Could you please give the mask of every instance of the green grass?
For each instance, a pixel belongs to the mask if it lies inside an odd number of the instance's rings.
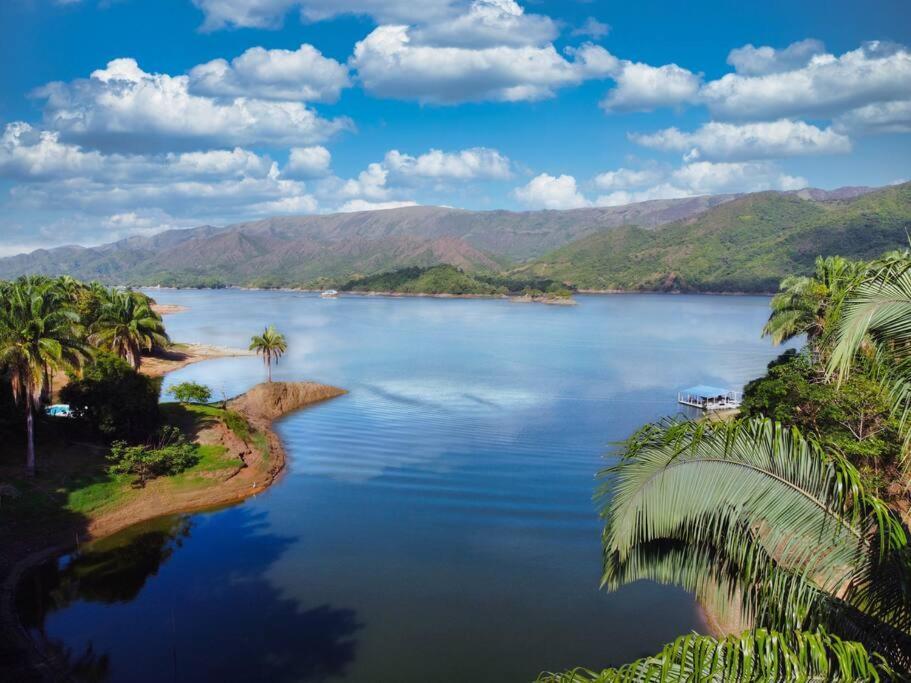
[[[75,487],[68,490],[64,489],[59,491],[66,495],[66,509],[74,513],[87,514],[99,511],[107,507],[122,503],[135,494],[132,484],[133,477],[129,475],[113,475],[103,474],[88,483],[80,482],[74,482]]]

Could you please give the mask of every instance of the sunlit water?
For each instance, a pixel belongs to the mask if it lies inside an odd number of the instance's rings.
[[[364,298],[323,299],[298,292],[154,291],[159,302],[186,305],[191,311],[166,318],[173,339],[242,347],[269,322],[286,334],[290,349],[274,372],[276,380],[312,379],[347,388],[350,394],[289,416],[278,425],[290,456],[289,474],[265,494],[229,509],[155,521],[50,566],[26,590],[40,599],[26,619],[84,661],[83,669],[117,681],[316,681],[399,682],[530,681],[543,669],[610,666],[649,653],[677,635],[703,627],[693,598],[682,590],[641,582],[611,595],[599,590],[599,522],[592,496],[605,451],[644,422],[677,413],[676,391],[701,382],[739,388],[778,353],[758,335],[768,311],[766,298],[636,295],[580,298],[576,308],[519,304],[502,301]],[[164,383],[197,380],[230,397],[265,377],[257,357],[207,361],[176,372]]]

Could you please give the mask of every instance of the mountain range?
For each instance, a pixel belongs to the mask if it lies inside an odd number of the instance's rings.
[[[358,277],[409,267],[424,267],[445,263],[470,271],[552,278],[583,289],[651,289],[693,291],[769,291],[785,273],[806,271],[817,254],[839,253],[850,257],[870,257],[908,244],[907,230],[911,229],[911,183],[879,189],[855,187],[829,191],[813,189],[647,201],[623,206],[522,212],[467,210],[427,206],[327,215],[278,217],[221,227],[205,226],[131,238],[96,247],[65,246],[0,259],[0,279],[30,273],[71,276],[113,284],[195,286],[230,285],[259,286],[327,286]]]

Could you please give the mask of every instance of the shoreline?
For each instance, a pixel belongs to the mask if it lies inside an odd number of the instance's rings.
[[[45,533],[12,540],[0,555],[0,672],[10,670],[11,680],[34,681],[67,679],[57,656],[48,642],[37,641],[21,622],[16,606],[16,599],[21,580],[33,567],[53,557],[72,552],[85,542],[97,541],[134,525],[164,516],[204,511],[239,503],[268,489],[281,478],[286,469],[288,455],[274,427],[276,421],[303,408],[346,394],[346,390],[313,382],[274,382],[258,384],[227,402],[227,408],[242,415],[251,428],[265,437],[266,450],[261,451],[253,444],[236,435],[220,419],[197,436],[197,443],[217,443],[226,447],[226,452],[239,458],[236,466],[222,470],[226,475],[215,484],[178,491],[162,491],[168,487],[169,478],[154,479],[142,489],[142,493],[118,506],[80,520],[81,524],[66,523],[46,529]],[[207,355],[187,353],[164,368],[153,368],[146,373],[151,375],[158,370],[161,376],[195,362],[212,358],[248,353],[224,353]],[[182,345],[196,349],[218,349],[205,345]]]
[[[598,296],[627,295],[640,294],[678,296],[682,295],[711,296],[741,296],[745,297],[756,296],[767,297],[776,295],[777,291],[756,292],[717,290],[680,291],[624,289],[591,289],[581,288],[574,291],[573,295]],[[225,289],[229,290],[298,293],[313,293],[318,294],[326,290],[302,287],[257,287],[237,285],[228,285],[221,287],[136,286],[138,289],[148,290],[183,291],[193,290],[198,291],[209,290],[216,291]],[[442,294],[371,291],[340,291],[339,295],[381,296],[400,297],[453,298],[478,299],[508,299],[521,297],[521,295]],[[186,310],[190,309],[178,305],[172,305]],[[162,304],[162,306],[173,306],[170,304]]]

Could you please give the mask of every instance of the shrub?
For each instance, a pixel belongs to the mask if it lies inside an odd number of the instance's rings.
[[[796,426],[806,433],[814,433],[825,448],[840,452],[855,464],[865,475],[868,483],[878,489],[883,468],[895,467],[900,450],[899,421],[892,414],[888,395],[880,384],[861,369],[844,380],[840,386],[833,381],[826,381],[823,370],[815,366],[808,352],[798,353],[791,349],[769,364],[767,374],[746,385],[741,413],[746,416],[766,415],[788,426]]]
[[[109,353],[99,352],[94,363],[86,367],[81,378],[72,376],[68,385],[60,391],[61,400],[69,404],[75,416],[87,424],[93,432],[108,440],[123,440],[137,442],[148,438],[160,424],[160,411],[158,402],[160,389],[160,380],[142,375],[133,369],[127,362]]]
[[[113,474],[131,474],[136,476],[138,485],[143,486],[149,479],[160,476],[178,474],[195,465],[200,460],[195,445],[187,441],[181,432],[175,427],[170,426],[163,428],[156,443],[149,445],[129,445],[123,441],[116,441],[112,445],[108,459],[111,464],[108,470]]]
[[[208,403],[211,397],[211,391],[209,387],[205,385],[193,382],[183,382],[170,388],[169,392],[179,403],[200,403],[198,404]]]

